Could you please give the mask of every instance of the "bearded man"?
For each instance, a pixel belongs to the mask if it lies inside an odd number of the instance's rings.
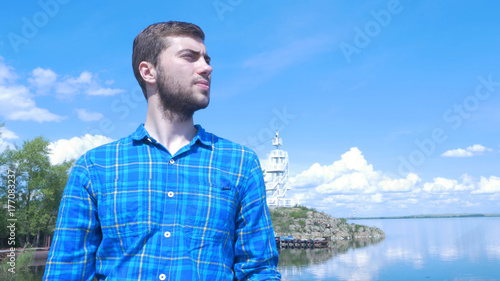
[[[44,280],[185,280],[280,280],[280,274],[277,270],[278,256],[268,209],[261,166],[255,153],[249,149],[207,132],[193,121],[193,113],[208,106],[210,98],[211,77],[212,69],[204,41],[205,36],[202,30],[194,24],[181,22],[166,22],[150,25],[134,39],[132,62],[134,73],[147,100],[147,119],[129,136],[86,152],[75,164],[71,171],[60,206],[56,229],[45,271]]]

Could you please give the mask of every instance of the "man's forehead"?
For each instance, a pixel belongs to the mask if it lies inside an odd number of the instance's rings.
[[[171,51],[175,51],[173,52],[184,50],[182,49],[187,49],[202,53],[206,53],[206,47],[203,40],[200,38],[195,38],[187,36],[169,36],[164,39],[169,40],[169,47],[166,49],[171,49]]]

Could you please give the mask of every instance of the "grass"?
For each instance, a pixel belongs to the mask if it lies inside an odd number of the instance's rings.
[[[296,222],[303,228],[295,231],[300,232],[305,228],[306,224],[305,219],[308,219],[308,212],[317,213],[319,212],[316,209],[298,205],[292,207],[284,207],[274,208],[270,209],[270,214],[274,229],[278,232],[283,233],[291,233],[290,226]],[[318,226],[320,225],[316,223]]]

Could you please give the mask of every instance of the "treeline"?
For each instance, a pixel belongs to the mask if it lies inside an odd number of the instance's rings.
[[[410,219],[431,218],[457,218],[478,217],[499,217],[500,215],[500,214],[439,214],[437,215],[421,215],[405,216],[383,217],[365,217],[353,218],[349,218],[349,220],[359,220],[378,219]]]
[[[68,162],[58,165],[51,165],[49,158],[49,141],[43,137],[38,137],[28,141],[25,141],[21,147],[9,148],[0,153],[0,205],[3,209],[0,213],[0,248],[20,247],[29,246],[39,247],[47,245],[55,230],[56,223],[59,206],[70,168],[74,161]],[[15,222],[15,231],[7,227]],[[15,196],[9,196],[9,188]],[[15,240],[11,239],[14,232]]]

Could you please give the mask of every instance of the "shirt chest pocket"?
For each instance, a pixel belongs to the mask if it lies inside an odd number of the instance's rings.
[[[183,214],[181,224],[184,232],[192,239],[196,240],[201,239],[215,241],[222,241],[226,240],[228,236],[233,236],[235,215],[237,206],[235,196],[235,188],[230,186],[212,185],[192,185],[187,192],[182,193],[177,206],[178,212]]]
[[[147,188],[148,185],[143,182],[117,182],[106,187],[107,192],[102,195],[98,208],[102,231],[104,237],[119,238],[135,236],[139,236],[157,227],[153,222],[154,212],[150,212],[151,208],[151,204],[155,204],[151,200],[151,190]]]

